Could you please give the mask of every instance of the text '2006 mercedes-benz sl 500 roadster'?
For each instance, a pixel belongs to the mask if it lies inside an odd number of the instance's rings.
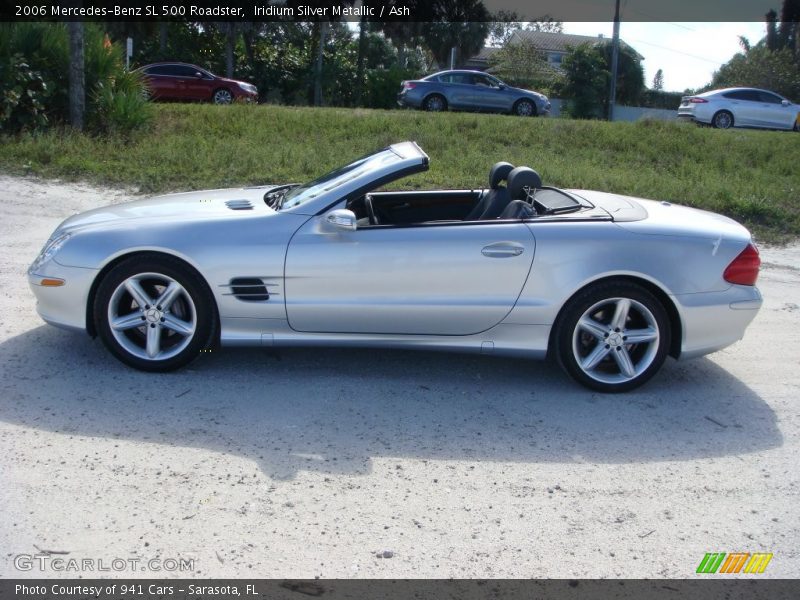
[[[402,142],[363,157],[308,183],[174,194],[100,208],[67,218],[56,230],[27,272],[41,315],[48,323],[100,337],[110,352],[125,364],[147,371],[168,371],[185,365],[205,349],[219,345],[272,347],[324,345],[443,350],[538,358],[552,355],[575,380],[593,389],[610,392],[628,391],[651,379],[669,355],[680,359],[708,354],[738,341],[763,302],[755,284],[761,260],[746,228],[725,216],[671,204],[594,191],[564,190],[544,185],[534,169],[500,162],[491,167],[488,188],[472,190],[380,191],[391,181],[428,169],[429,157],[413,142]]]

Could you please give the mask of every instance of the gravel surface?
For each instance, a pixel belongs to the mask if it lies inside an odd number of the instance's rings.
[[[800,573],[800,526],[798,488],[800,355],[796,341],[800,319],[800,246],[762,250],[765,267],[759,281],[766,303],[742,342],[709,357],[680,363],[670,359],[659,376],[639,392],[609,397],[579,388],[551,364],[511,359],[411,352],[322,349],[226,350],[206,355],[179,373],[156,375],[129,370],[107,354],[98,340],[48,327],[37,317],[24,272],[54,227],[70,213],[130,197],[129,192],[0,176],[0,577],[116,575],[111,573],[17,571],[14,556],[51,551],[63,559],[195,559],[194,577],[372,577],[691,577],[705,552],[774,552],[765,577],[793,577]],[[179,575],[125,570],[119,576]]]

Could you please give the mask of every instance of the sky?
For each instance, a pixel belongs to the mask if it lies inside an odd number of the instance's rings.
[[[721,23],[701,22],[625,22],[624,17],[620,25],[620,38],[635,49],[640,55],[644,56],[645,82],[650,88],[655,74],[659,68],[663,70],[665,91],[683,91],[688,88],[698,88],[710,82],[713,72],[740,50],[739,35],[745,36],[754,44],[766,34],[764,22],[733,22]],[[613,24],[609,22],[564,22],[564,32],[569,33],[594,36],[601,34],[610,38],[613,32]]]

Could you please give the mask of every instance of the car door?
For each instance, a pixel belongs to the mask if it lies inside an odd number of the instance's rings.
[[[487,76],[476,74],[472,76],[472,82],[473,104],[481,110],[494,111],[510,110],[508,99],[508,95],[504,90],[500,89],[499,82]]]
[[[450,107],[460,109],[472,108],[475,106],[473,88],[470,75],[463,73],[451,73],[440,77],[440,81]]]
[[[758,127],[763,126],[762,101],[757,90],[744,90],[737,92],[737,108],[734,113],[735,125],[751,127]]]
[[[487,330],[504,319],[514,306],[528,276],[534,256],[535,242],[530,229],[520,221],[366,227],[351,231],[330,229],[323,215],[310,219],[293,237],[288,247],[285,268],[285,297],[288,320],[293,329],[305,332],[337,332],[341,333],[467,335]]]
[[[791,129],[794,125],[797,114],[798,108],[789,104],[785,106],[783,104],[784,99],[776,94],[764,91],[759,91],[762,107],[761,114],[762,126],[772,128]]]
[[[211,97],[211,93],[208,89],[208,83],[203,74],[200,70],[192,66],[186,65],[176,65],[177,83],[180,90],[180,98],[187,100],[207,100]]]
[[[177,88],[171,65],[156,65],[158,66],[149,67],[146,72],[147,73],[148,83],[152,96],[157,99],[174,99],[177,95]]]

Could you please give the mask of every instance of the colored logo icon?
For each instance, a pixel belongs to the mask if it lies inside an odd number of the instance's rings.
[[[752,574],[759,574],[764,572],[772,558],[774,553],[706,553],[697,568],[695,573],[702,574],[737,574],[741,573]]]

